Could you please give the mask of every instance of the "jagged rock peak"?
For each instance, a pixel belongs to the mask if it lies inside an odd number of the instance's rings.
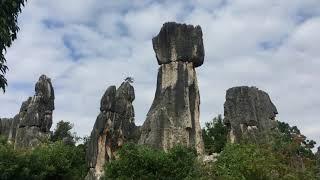
[[[41,97],[43,102],[47,105],[47,108],[52,111],[54,110],[54,100],[55,96],[54,95],[54,90],[51,81],[52,80],[45,75],[41,75],[38,81],[35,86],[35,95]]]
[[[155,51],[159,66],[160,65],[169,63],[175,61],[192,62],[195,67],[201,66],[204,61],[204,49],[202,35],[202,31],[200,26],[196,26],[176,23],[174,22],[166,22],[162,27],[158,35],[152,39],[154,52]]]
[[[269,95],[265,92],[255,87],[241,86],[228,89],[226,95],[226,100],[224,106],[224,123],[228,126],[229,130],[229,138],[231,142],[239,142],[243,134],[253,135],[260,132],[270,130],[276,127],[275,117],[278,113],[277,109],[270,99]]]
[[[137,141],[139,134],[139,129],[134,123],[134,109],[132,103],[135,98],[134,89],[132,85],[128,82],[123,82],[120,87],[116,90],[116,86],[112,86],[108,87],[101,99],[100,106],[100,111],[101,111],[96,120],[88,143],[87,155],[87,162],[90,169],[86,178],[88,180],[94,179],[92,180],[98,179],[102,176],[103,172],[103,168],[104,164],[110,161],[116,157],[116,151],[127,141]]]
[[[49,137],[53,119],[52,118],[54,107],[54,98],[55,100],[53,85],[52,87],[51,79],[45,75],[41,75],[39,79],[35,85],[35,95],[29,98],[21,104],[20,112],[13,118],[17,125],[18,123],[15,138],[15,148],[19,148],[34,147],[40,143],[42,139]]]
[[[23,102],[21,108],[20,107],[21,120],[19,124],[20,127],[29,127],[34,126],[38,127],[44,132],[49,132],[52,125],[52,113],[54,109],[54,90],[51,81],[52,80],[45,75],[41,75],[38,81],[35,85],[35,94],[33,97],[29,97],[27,101]]]

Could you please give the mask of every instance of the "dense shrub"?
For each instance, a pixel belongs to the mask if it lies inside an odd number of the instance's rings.
[[[225,146],[227,142],[227,127],[223,124],[223,120],[221,115],[216,116],[211,122],[207,122],[205,123],[205,127],[202,131],[203,141],[204,141],[205,151],[209,154],[216,153],[220,153],[223,149]]]
[[[105,179],[186,179],[190,178],[191,179],[199,177],[199,171],[195,151],[179,146],[172,149],[167,153],[163,151],[157,150],[144,146],[132,144],[126,144],[118,153],[119,157],[118,159],[106,164],[105,169]]]
[[[59,141],[54,143],[44,144],[38,147],[33,150],[14,150],[12,145],[5,143],[2,141],[0,145],[0,179],[6,180],[19,179],[26,179],[30,180],[35,179],[40,180],[44,179],[48,180],[53,179],[83,179],[86,173],[85,156],[85,152],[83,147],[79,146],[74,146],[66,145]]]
[[[276,178],[280,172],[277,171],[282,171],[281,165],[276,156],[268,148],[262,147],[252,144],[228,144],[224,150],[218,158],[218,160],[215,164],[214,169],[216,176],[225,179],[250,179],[254,180],[263,179],[271,179],[271,177]]]

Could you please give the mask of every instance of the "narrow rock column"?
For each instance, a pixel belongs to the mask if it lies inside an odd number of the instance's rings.
[[[195,148],[199,154],[203,153],[204,148],[203,144],[199,119],[199,113],[200,97],[195,68],[202,65],[204,60],[204,51],[202,37],[202,32],[200,26],[195,27],[191,25],[179,24],[172,22],[164,24],[157,36],[153,38],[153,47],[160,67],[158,72],[157,83],[157,87],[153,103],[147,115],[147,118],[141,129],[141,135],[139,143],[149,145],[156,148],[167,150],[179,144]]]
[[[239,142],[244,134],[254,138],[261,132],[268,131],[276,127],[275,117],[278,113],[276,108],[272,101],[267,93],[254,87],[241,86],[239,87],[234,87],[227,90],[226,96],[226,100],[224,104],[224,121],[228,128],[229,132],[229,138],[230,142]]]
[[[124,82],[117,90],[115,86],[110,86],[106,91],[103,96],[101,100],[100,113],[97,118],[91,133],[90,139],[88,143],[87,155],[87,162],[90,169],[86,178],[88,180],[95,180],[99,179],[103,174],[103,170],[104,164],[111,161],[116,158],[116,152],[125,142],[130,141],[136,142],[138,134],[138,127],[135,126],[134,119],[134,109],[132,103],[135,98],[134,89],[129,82]]]

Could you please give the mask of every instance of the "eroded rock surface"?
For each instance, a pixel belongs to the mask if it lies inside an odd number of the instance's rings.
[[[14,142],[14,148],[26,148],[33,147],[37,145],[44,139],[49,138],[50,134],[50,130],[52,123],[52,115],[54,108],[54,92],[52,84],[50,78],[42,74],[35,86],[35,94],[33,97],[29,97],[26,101],[23,102],[21,106],[20,111],[14,118],[8,119],[0,119],[0,134],[7,136],[9,141]]]
[[[158,35],[152,39],[154,51],[155,51],[158,62],[159,65],[163,64],[167,64],[174,61],[191,62],[195,67],[202,66],[204,59],[204,50],[202,36],[202,31],[200,26],[193,27],[192,25],[180,24],[173,22],[169,22],[164,24],[160,31]]]
[[[165,23],[157,36],[153,38],[153,45],[160,68],[159,68],[157,80],[157,87],[153,103],[147,115],[146,120],[141,128],[141,136],[138,143],[149,145],[156,148],[167,150],[179,144],[195,148],[198,153],[202,154],[204,149],[203,144],[199,119],[199,113],[200,97],[195,68],[203,63],[204,53],[202,38],[202,32],[200,26],[196,26],[173,23]]]
[[[38,81],[35,86],[35,94],[33,97],[29,97],[25,102],[23,102],[18,115],[16,115],[15,119],[19,119],[19,121],[15,139],[15,148],[24,148],[33,147],[37,145],[45,139],[49,138],[50,134],[50,129],[52,125],[52,115],[54,108],[54,90],[51,81],[51,79],[44,75],[41,75]]]
[[[115,86],[110,86],[106,91],[103,96],[101,100],[100,109],[100,113],[97,118],[91,133],[90,139],[88,143],[87,158],[88,165],[90,169],[86,179],[98,179],[102,176],[103,172],[103,167],[105,163],[110,161],[116,158],[116,152],[125,142],[130,141],[136,142],[139,136],[138,127],[135,126],[134,119],[134,109],[132,103],[135,98],[134,89],[129,82],[124,82],[117,90]]]
[[[257,133],[270,130],[276,127],[275,117],[278,113],[276,108],[272,101],[267,93],[255,87],[239,86],[241,87],[234,87],[227,90],[226,96],[226,100],[224,106],[224,121],[227,126],[229,130],[229,138],[231,142],[239,142],[244,134],[249,136],[253,136],[257,135]]]

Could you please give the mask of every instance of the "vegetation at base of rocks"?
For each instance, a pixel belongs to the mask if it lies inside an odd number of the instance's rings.
[[[220,155],[214,165],[212,170],[215,177],[223,179],[244,179],[242,180],[250,179],[254,180],[263,179],[295,179],[299,180],[308,179],[316,179],[315,171],[314,166],[309,166],[304,168],[293,166],[294,161],[290,161],[293,160],[298,160],[296,159],[291,159],[289,160],[281,154],[275,151],[272,146],[268,145],[254,144],[228,144],[224,150]],[[294,163],[301,163],[298,161]]]
[[[87,168],[85,160],[85,146],[82,144],[77,145],[63,142],[61,137],[60,139],[53,141],[48,141],[33,149],[27,149],[15,150],[12,144],[7,142],[6,138],[2,137],[0,139],[0,180],[10,180],[15,179],[20,180],[59,180],[63,179],[70,180],[76,180],[83,179],[87,173]],[[68,129],[66,134],[69,134],[70,129]],[[53,134],[60,134],[55,131]],[[72,142],[76,142],[73,138]],[[61,129],[59,127],[55,130]],[[66,124],[71,124],[67,122]]]
[[[8,68],[6,65],[6,59],[4,55],[4,52],[5,54],[7,48],[11,46],[13,41],[17,38],[17,33],[19,29],[17,21],[18,15],[21,11],[21,9],[25,4],[26,0],[1,0],[0,3],[0,89],[2,89],[5,93],[5,89],[7,85],[7,81],[4,75],[5,75]]]
[[[179,146],[175,147],[167,152],[162,151],[153,149],[146,146],[138,145],[130,143],[121,148],[118,154],[118,159],[106,164],[105,169],[105,179],[193,179],[199,177],[201,173],[197,161],[197,156],[195,151],[190,149]]]
[[[315,155],[310,151],[316,143],[302,135],[297,127],[288,125],[287,123],[277,122],[277,130],[270,132],[254,139],[249,139],[243,138],[240,144],[223,143],[222,150],[217,158],[215,162],[202,163],[202,157],[197,157],[196,151],[181,146],[177,146],[167,152],[156,150],[146,146],[129,143],[124,145],[117,153],[117,159],[105,164],[105,175],[104,179],[229,179],[233,180],[244,179],[252,180],[267,179],[280,179],[307,180],[320,179],[317,175],[319,167],[317,167]],[[89,138],[84,138],[84,144],[77,145],[65,143],[64,138],[72,138],[73,142],[76,142],[70,131],[72,126],[70,123],[61,121],[53,133],[52,139],[31,150],[14,150],[13,145],[7,142],[6,138],[0,137],[0,179],[8,180],[13,179],[29,179],[33,180],[52,179],[84,179],[88,171],[85,160],[85,156],[86,140]],[[222,127],[222,117],[217,117],[212,128]],[[220,137],[215,135],[209,134],[213,137]]]
[[[261,135],[253,139],[247,138],[249,139],[243,138],[240,144],[227,144],[222,152],[213,166],[212,171],[215,177],[225,179],[297,179],[301,180],[308,179],[320,179],[316,174],[317,170],[315,154],[311,153],[316,141],[310,140],[306,140],[305,136],[301,134],[299,129],[295,126],[291,127],[286,123],[277,121],[277,128],[273,131],[259,134]]]
[[[66,145],[60,141],[52,143],[44,144],[32,150],[19,150],[21,151],[14,150],[12,145],[5,143],[6,144],[0,143],[0,179],[6,180],[19,179],[29,179],[27,180],[38,179],[40,180],[45,179],[82,179],[86,175],[85,152],[83,147],[79,146],[74,146]]]
[[[227,127],[223,124],[223,120],[221,115],[216,116],[211,122],[207,122],[205,123],[205,127],[206,128],[202,129],[202,133],[205,149],[206,153],[210,154],[215,153],[220,153],[223,149],[225,146],[227,142]]]

